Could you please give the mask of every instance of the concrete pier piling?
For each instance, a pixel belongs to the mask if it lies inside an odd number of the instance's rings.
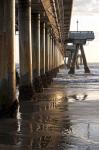
[[[52,68],[52,30],[51,28],[50,35],[50,44],[49,57],[49,69],[51,72]]]
[[[57,65],[55,64],[55,60],[57,60],[57,56],[55,56],[57,55],[56,48],[56,41],[55,37],[53,37],[53,41],[52,44],[53,42],[52,49],[52,58],[54,59],[52,59],[53,73],[53,77],[55,77],[58,71]],[[56,53],[56,55],[54,54]],[[60,56],[61,58],[61,55]]]
[[[40,46],[41,44],[40,53],[40,74],[43,75],[45,74],[45,24],[43,21],[41,24],[41,32],[40,37],[41,35],[40,40]]]
[[[79,69],[78,60],[78,50],[81,50],[80,63],[82,63],[82,58],[83,60],[83,61],[85,73],[90,73],[90,71],[88,67],[86,57],[84,51],[83,44],[76,44],[76,48],[73,56],[71,65],[70,70],[68,73],[70,74],[74,74],[75,72],[75,66],[78,70]]]
[[[46,88],[47,86],[47,78],[45,72],[45,23],[43,20],[41,23],[41,26],[40,30],[41,28],[40,41],[40,46],[41,44],[40,53],[40,71],[42,83],[43,87]]]
[[[55,37],[53,40],[53,68],[55,68]]]
[[[70,51],[67,62],[67,68],[69,69],[71,66],[72,59],[72,55]]]
[[[51,79],[53,76],[53,30],[51,28],[50,39],[50,67]]]
[[[86,57],[84,52],[83,45],[80,45],[81,53],[83,61],[85,73],[90,73],[89,66],[88,68]]]
[[[50,51],[51,45],[50,30],[50,28],[47,24],[46,26],[45,35],[45,69],[46,81],[47,85],[46,83],[47,86],[46,87],[50,84],[52,80],[51,79],[50,65],[50,59],[51,55]]]
[[[76,47],[72,61],[70,69],[71,70],[67,73],[71,74],[74,74],[75,72],[75,66],[77,57],[79,46],[79,44],[77,44]]]
[[[32,97],[33,92],[32,79],[32,69],[31,52],[32,48],[31,41],[31,1],[29,0],[19,0],[18,3],[18,7],[19,15],[18,19],[19,23],[19,46],[20,62],[20,83],[19,92],[20,90],[19,98],[23,100],[24,99],[30,99],[28,98]]]
[[[47,73],[49,70],[49,30],[46,26],[45,35],[45,72]]]
[[[14,45],[15,35],[15,0],[5,1],[7,0],[1,0],[0,3],[0,115],[2,115],[2,113],[5,113],[9,111],[11,112],[11,107],[13,107],[14,103],[16,106],[16,85],[15,70],[14,55],[15,49]]]
[[[50,41],[50,30],[48,26],[46,26],[45,39],[45,71],[47,82],[47,84],[50,84],[52,80],[51,79],[50,66],[50,46],[51,48]]]
[[[33,68],[33,85],[36,92],[41,92],[43,91],[43,87],[41,78],[40,67],[40,48],[41,50],[40,43],[40,21],[41,23],[40,18],[40,14],[38,13],[33,13],[32,16],[32,63],[34,67]]]

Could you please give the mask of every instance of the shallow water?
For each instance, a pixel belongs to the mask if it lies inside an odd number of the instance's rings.
[[[36,94],[36,99],[30,101],[20,102],[20,105],[18,109],[17,118],[8,118],[0,120],[0,150],[99,150],[99,64],[90,64],[91,74],[84,74],[83,67],[80,68],[80,70],[76,70],[76,75],[68,75],[68,70],[64,69],[60,69],[59,73],[58,73],[56,78],[53,79],[53,83],[48,89],[44,89],[44,93]]]

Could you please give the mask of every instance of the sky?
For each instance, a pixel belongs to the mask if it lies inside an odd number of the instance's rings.
[[[86,46],[84,46],[86,57],[88,62],[99,62],[99,0],[73,0],[73,5],[71,21],[70,30],[72,31],[76,31],[77,29],[77,20],[79,21],[78,28],[79,31],[94,31],[95,35],[95,40],[88,42],[87,42]],[[18,36],[16,36],[16,43],[17,47],[16,45],[15,60],[17,62],[19,62],[19,55],[18,40]]]
[[[79,21],[78,26],[78,30],[81,31],[94,31],[95,37],[96,38],[92,41],[87,42],[86,46],[84,46],[84,48],[86,56],[88,62],[99,62],[99,6],[98,8],[99,4],[99,0],[73,0],[73,7],[72,12],[71,23],[70,30],[73,31],[77,31],[77,20]]]

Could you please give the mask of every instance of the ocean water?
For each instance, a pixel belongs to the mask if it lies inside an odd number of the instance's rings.
[[[86,74],[85,75],[83,66],[80,66],[80,69],[75,71],[75,75],[68,75],[68,70],[64,69],[60,69],[59,74],[58,72],[57,78],[54,79],[54,83],[53,86],[57,88],[61,89],[64,94],[65,98],[65,100],[63,103],[61,110],[64,108],[64,116],[67,116],[63,120],[65,127],[62,133],[63,133],[62,140],[59,149],[65,150],[99,150],[99,64],[92,63],[88,65],[90,69],[90,74]],[[66,106],[65,108],[63,107]]]
[[[62,88],[62,86],[67,94],[67,96],[70,95],[75,95],[80,98],[79,96],[85,97],[84,96],[85,94],[86,100],[98,100],[99,98],[99,64],[97,63],[92,63],[88,64],[88,65],[90,70],[90,74],[85,74],[84,71],[83,65],[80,66],[80,69],[76,70],[75,69],[75,74],[73,75],[69,75],[68,72],[70,70],[68,70],[64,68],[65,69],[60,69],[59,74],[58,72],[57,78],[54,79],[55,84],[53,85],[55,86],[56,83],[56,87]]]
[[[99,150],[99,64],[92,63],[94,64],[88,64],[91,72],[90,74],[84,74],[83,66],[80,66],[80,69],[76,71],[74,75],[68,75],[68,69],[64,68],[59,69],[59,72],[55,78],[53,78],[53,82],[48,88],[44,89],[44,93],[36,93],[34,98],[30,100],[24,101],[20,101],[16,117],[10,118],[4,118],[0,120],[0,150]]]

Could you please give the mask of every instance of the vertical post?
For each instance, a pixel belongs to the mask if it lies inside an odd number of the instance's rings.
[[[51,34],[49,30],[49,72],[51,69]]]
[[[40,47],[41,49],[40,44],[40,33],[41,35],[40,28],[40,21],[41,23],[40,18],[40,14],[38,13],[33,13],[32,16],[32,56],[33,72],[33,85],[35,89],[36,92],[42,92],[43,90],[42,81],[41,83],[41,78],[40,74],[41,76],[40,69]]]
[[[33,76],[34,78],[40,76],[40,14],[38,13],[33,13],[32,16],[32,57],[33,71]]]
[[[54,42],[53,55],[53,66],[55,70],[55,55],[56,43],[55,39],[54,38]]]
[[[52,69],[54,69],[54,46],[55,42],[54,41],[54,36],[52,39]]]
[[[45,45],[45,72],[48,72],[49,70],[49,30],[50,29],[46,28],[46,32],[44,33],[46,33],[45,37],[46,35],[45,40],[46,40]]]
[[[76,24],[77,22],[77,33],[78,31],[78,25],[79,21],[77,20]]]
[[[49,29],[48,28],[47,35],[47,40],[48,46],[47,44],[48,52],[48,60],[46,58],[46,61],[48,61],[48,71],[47,73],[46,71],[47,81],[49,85],[52,81],[52,38],[51,31],[53,30]]]
[[[38,27],[37,25],[38,33],[37,31],[38,37],[38,76],[40,76],[40,14],[38,14]]]
[[[16,86],[15,69],[14,57],[15,49],[14,45],[15,35],[15,0],[1,0],[0,3],[0,111],[1,111],[6,108],[9,108],[15,102],[16,98]]]
[[[58,51],[57,56],[58,68],[59,66],[59,48]]]
[[[51,37],[51,70],[53,70],[53,34]]]
[[[50,72],[52,69],[52,35],[50,35],[50,51],[49,49],[50,56],[49,54],[50,58],[49,56],[50,68]]]
[[[90,71],[88,67],[87,62],[84,51],[83,46],[84,45],[80,45],[81,53],[81,54],[83,61],[85,72],[86,73],[90,73]]]
[[[53,77],[55,77],[57,72],[57,69],[55,69],[55,40],[53,36],[52,39],[52,71]]]
[[[45,73],[45,23],[43,23],[43,34],[44,42],[43,40],[44,48],[44,75]]]
[[[68,58],[68,65],[67,65],[69,69],[71,67],[72,57],[72,52],[70,50]]]
[[[82,65],[83,64],[82,55],[80,55],[80,65]]]
[[[40,40],[41,38],[41,43],[40,56],[40,64],[41,66],[40,67],[41,75],[44,75],[45,73],[45,22],[42,22],[41,25],[41,35],[40,33],[41,37]]]
[[[76,44],[76,48],[74,54],[74,56],[73,56],[71,65],[70,70],[68,73],[70,74],[74,74],[75,72],[75,67],[77,55],[78,54],[79,44]]]
[[[57,68],[57,44],[55,47],[55,68]]]
[[[45,23],[44,20],[41,24],[41,43],[40,56],[40,61],[41,59],[40,63],[41,61],[41,67],[40,69],[41,73],[40,71],[41,75],[41,78],[43,87],[47,88],[47,78],[45,72]]]
[[[79,56],[77,54],[76,63],[76,69],[79,69],[79,61],[78,60]]]
[[[52,80],[52,76],[50,70],[50,58],[51,52],[50,54],[51,47],[50,43],[51,44],[50,32],[49,28],[46,28],[46,36],[45,41],[46,39],[45,46],[46,44],[45,55],[45,65],[46,79],[46,83],[49,84],[50,84]]]
[[[58,49],[57,47],[56,56],[56,66],[58,69]]]
[[[27,99],[31,97],[32,95],[32,70],[31,49],[31,1],[29,0],[19,0],[18,6],[19,12],[19,18],[18,16],[19,22],[19,46],[20,62],[20,89],[19,87],[20,93],[20,99]]]

